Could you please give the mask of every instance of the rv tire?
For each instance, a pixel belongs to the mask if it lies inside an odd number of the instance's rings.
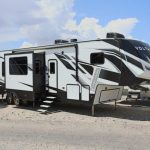
[[[13,104],[13,100],[12,93],[7,93],[6,100],[6,101],[8,105]]]
[[[20,106],[22,104],[21,101],[15,93],[13,95],[13,99],[14,103],[16,106]]]

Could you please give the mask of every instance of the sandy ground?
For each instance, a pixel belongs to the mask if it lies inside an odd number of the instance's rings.
[[[114,110],[114,106],[112,104],[108,105],[104,105],[97,107],[96,112],[96,117],[90,117],[90,108],[86,106],[65,105],[61,105],[57,107],[51,108],[49,115],[43,115],[39,113],[35,110],[30,107],[22,107],[18,108],[12,105],[8,106],[0,101],[0,150],[9,150],[7,149],[16,150],[140,150],[138,149],[149,150],[150,148],[150,101],[136,102],[132,101],[127,102],[123,101],[118,103],[117,110]]]

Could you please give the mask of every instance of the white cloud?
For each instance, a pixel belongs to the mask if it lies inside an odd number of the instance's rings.
[[[105,38],[107,32],[118,32],[124,34],[128,37],[131,37],[131,32],[138,21],[136,18],[119,19],[110,21],[106,26],[102,26],[99,22],[99,20],[95,18],[85,18],[79,23],[81,24],[77,24],[75,21],[70,21],[66,26],[66,30],[70,31],[69,32],[68,34],[63,34],[63,36],[67,38],[68,37],[72,35],[75,37],[82,39],[99,38]],[[71,35],[70,33],[71,31]]]
[[[5,15],[0,15],[0,39],[3,41],[14,41],[18,40],[22,38],[34,43],[42,44],[49,43],[52,39],[53,41],[56,37],[60,37],[60,36],[67,21],[72,19],[75,14],[72,8],[73,8],[74,0],[61,0],[57,1],[51,0],[25,0],[27,1],[21,0],[12,0],[14,1],[6,0],[4,1],[0,0],[1,3],[0,8],[0,13]],[[18,36],[13,36],[16,35]]]
[[[21,48],[36,47],[37,45],[35,42],[34,44],[27,42],[23,42],[23,45],[22,43]]]
[[[31,42],[33,43],[36,42],[39,44],[48,44],[53,41],[57,38],[61,38],[61,33],[65,32],[64,31],[64,27],[69,20],[72,20],[75,14],[72,8],[73,8],[74,0],[62,0],[56,1],[50,0],[44,1],[46,0],[40,0],[35,3],[39,8],[38,10],[32,11],[33,17],[34,18],[41,20],[43,21],[39,21],[37,24],[25,25],[27,26],[22,26],[20,30],[23,35]]]
[[[120,19],[114,20],[109,22],[108,24],[105,28],[108,30],[106,31],[122,32],[127,35],[131,35],[130,34],[134,27],[138,22],[139,21],[135,18],[129,18],[125,19]]]
[[[73,9],[74,0],[61,0],[57,1],[51,0],[40,0],[36,2],[37,6],[39,6],[39,8],[38,12],[35,11],[34,13],[35,17],[46,18],[51,22],[56,23],[54,22],[58,20],[59,18],[60,20],[60,21],[65,23],[66,21],[67,20],[72,18],[73,16],[74,18],[75,12],[74,14],[72,7]]]
[[[25,39],[22,45],[23,47],[30,46],[48,44],[53,43],[54,40],[58,38],[64,38],[68,39],[73,38],[77,38],[82,40],[87,39],[104,38],[107,32],[119,32],[124,34],[129,37],[131,36],[131,33],[138,21],[136,18],[130,18],[113,20],[109,22],[106,26],[102,26],[98,19],[85,17],[78,24],[75,18],[76,13],[73,9],[74,3],[75,0],[61,0],[57,1],[51,0],[12,0],[14,1],[6,0],[4,1],[0,0],[1,3],[0,8],[0,13],[5,15],[0,15],[0,41],[15,41]]]

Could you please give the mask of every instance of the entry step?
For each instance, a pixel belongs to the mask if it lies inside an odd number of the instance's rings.
[[[57,96],[57,93],[50,92],[46,92],[46,95],[49,96]]]
[[[43,101],[43,103],[52,104],[53,102],[54,101],[50,101],[46,100],[47,101]]]
[[[40,107],[45,108],[50,108],[50,106],[48,105],[40,105]]]
[[[57,98],[53,96],[48,96],[44,99],[47,100],[55,100]]]
[[[47,110],[41,109],[36,110],[41,113],[47,113]]]
[[[46,99],[56,99],[56,97],[52,96],[47,96]]]

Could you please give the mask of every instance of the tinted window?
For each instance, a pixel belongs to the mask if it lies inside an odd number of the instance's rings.
[[[9,71],[11,75],[27,75],[28,71],[27,61],[27,57],[13,57],[15,58],[10,58],[9,61]]]
[[[104,64],[104,53],[92,53],[90,57],[91,63],[92,64]]]
[[[130,42],[138,53],[139,53],[139,57],[144,60],[148,62],[150,62],[150,46],[147,44],[143,42],[134,40],[130,40]]]
[[[55,74],[55,64],[56,63],[52,62],[50,64],[50,74]]]
[[[138,53],[134,47],[129,41],[125,40],[121,40],[120,48],[133,55],[137,57],[139,57]]]
[[[2,76],[5,76],[5,64],[6,63],[2,62]]]

